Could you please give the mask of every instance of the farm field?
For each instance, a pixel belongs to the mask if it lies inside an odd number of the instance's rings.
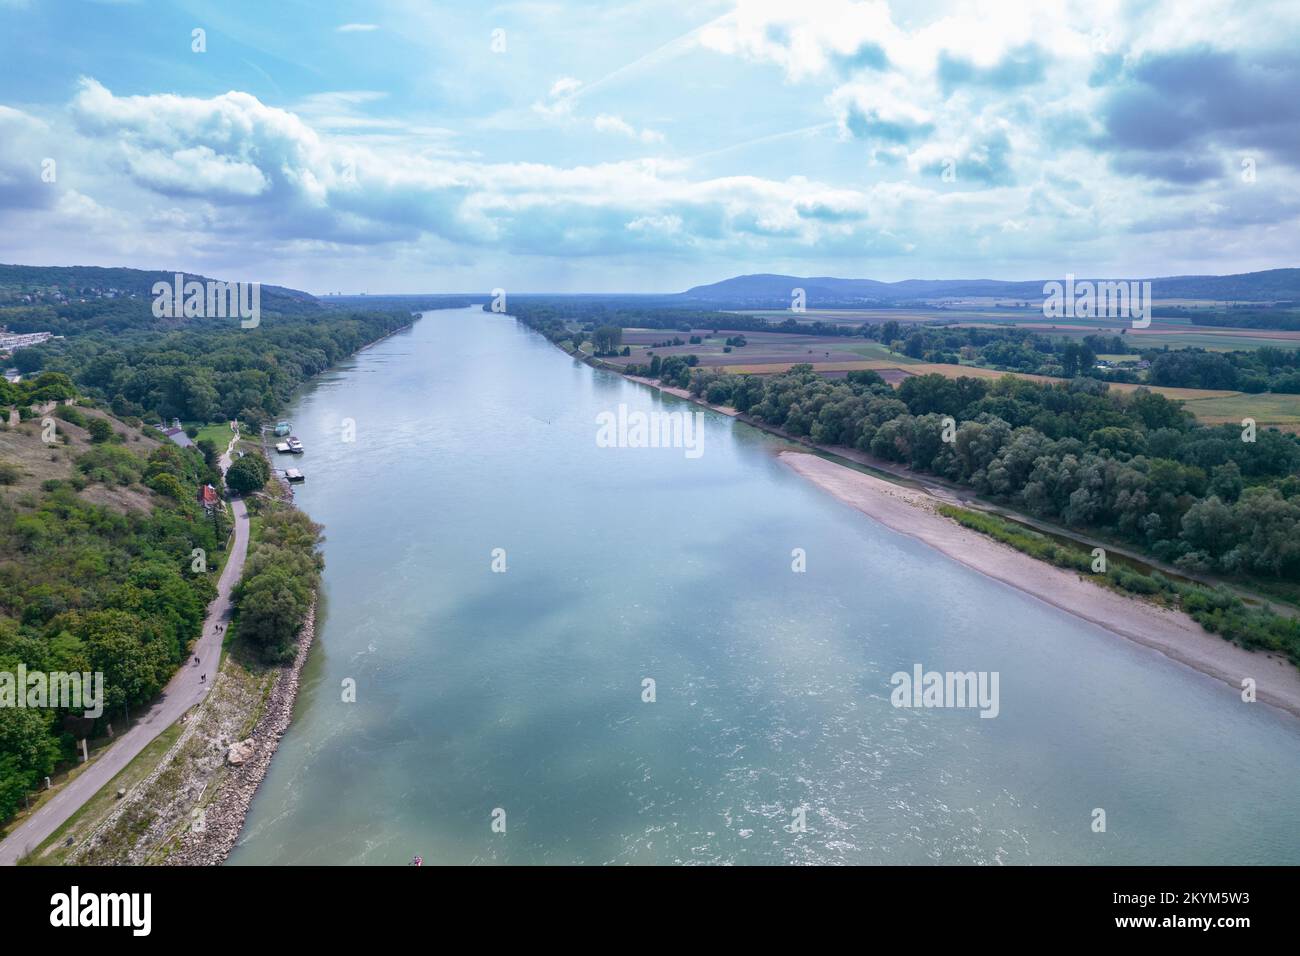
[[[819,321],[844,325],[878,324],[892,320],[903,324],[940,323],[971,327],[1017,327],[1058,337],[1077,338],[1095,334],[1120,334],[1137,337],[1134,347],[1173,348],[1197,347],[1212,351],[1246,350],[1267,346],[1300,348],[1300,331],[1197,326],[1186,317],[1156,317],[1147,329],[1134,329],[1127,321],[1111,318],[1072,318],[1055,322],[1045,319],[1038,308],[1023,309],[967,308],[949,306],[944,308],[918,309],[809,310],[798,314],[785,310],[750,310],[739,314],[754,315],[778,322],[794,317],[805,322]],[[1159,305],[1186,305],[1190,303],[1160,300]]]
[[[647,364],[653,355],[664,357],[695,354],[703,367],[724,366],[729,368],[756,365],[782,364],[786,367],[801,362],[815,362],[819,365],[857,363],[867,359],[887,360],[892,366],[915,361],[892,352],[884,346],[857,338],[842,338],[780,333],[722,330],[715,336],[711,329],[698,329],[688,333],[656,329],[624,329],[622,343],[630,348],[630,355],[609,357],[604,360],[612,365]],[[743,335],[748,344],[726,351],[726,338]],[[653,347],[653,343],[675,338],[686,340],[684,345]],[[690,335],[702,336],[702,343],[689,344]]]
[[[1278,427],[1281,431],[1300,432],[1300,395],[1229,393],[1223,396],[1215,396],[1189,399],[1185,407],[1196,415],[1197,419],[1208,424],[1228,423],[1240,423],[1243,418],[1252,417],[1261,425]]]
[[[884,345],[854,337],[840,338],[767,332],[698,329],[688,333],[657,329],[625,329],[622,337],[632,354],[604,359],[613,366],[649,363],[651,356],[697,355],[701,367],[718,367],[737,374],[773,375],[783,373],[796,364],[810,363],[817,373],[836,379],[856,370],[873,370],[895,387],[909,376],[934,373],[953,378],[962,376],[995,379],[1007,374],[1037,382],[1057,381],[1045,376],[996,370],[976,366],[929,363],[891,351]],[[1300,432],[1300,396],[1263,394],[1112,383],[1110,388],[1126,393],[1143,386],[1183,403],[1202,423],[1238,422],[1250,416],[1262,426]],[[1190,325],[1185,319],[1155,320],[1149,330],[1127,329],[1126,336],[1140,337],[1134,345],[1182,347],[1194,346],[1224,351],[1274,345],[1291,348],[1300,347],[1300,333],[1242,329],[1209,329]],[[994,321],[988,312],[982,321],[961,324],[995,326],[1020,325],[1035,331],[1079,336],[1117,329],[1114,320],[1073,320],[1068,324],[1017,321],[1010,317]],[[804,312],[802,318],[840,321],[847,315],[862,321],[908,320],[897,310],[830,311]],[[748,344],[725,351],[725,339],[743,334]],[[677,337],[687,340],[683,345],[654,348],[652,344]],[[949,313],[912,313],[912,321],[920,321],[953,314]],[[789,317],[790,312],[751,312],[771,318]],[[1110,361],[1122,361],[1136,356],[1106,355]],[[689,335],[701,336],[701,343],[689,344]]]
[[[1250,394],[1235,391],[1149,386],[1111,382],[1109,388],[1126,394],[1142,387],[1179,401],[1200,421],[1207,424],[1236,423],[1247,417],[1253,418],[1262,427],[1276,427],[1287,432],[1300,432],[1300,395]],[[904,357],[866,358],[856,361],[817,361],[812,363],[815,371],[831,378],[842,377],[852,370],[874,370],[893,386],[914,375],[937,374],[950,378],[968,377],[994,379],[1007,375],[1038,382],[1055,382],[1061,380],[1027,373],[1005,372],[981,367],[922,362]],[[733,363],[726,366],[727,371],[737,374],[772,375],[788,371],[791,366],[807,359],[796,359],[780,362]]]

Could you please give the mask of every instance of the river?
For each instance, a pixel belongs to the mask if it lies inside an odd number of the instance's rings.
[[[506,316],[464,309],[436,311],[316,380],[297,398],[290,417],[306,447],[297,501],[326,531],[323,612],[293,721],[255,801],[231,864],[402,864],[416,854],[434,863],[1022,863],[1179,864],[1300,863],[1300,721],[1262,704],[1243,704],[1230,688],[996,582],[870,520],[801,479],[778,461],[779,440],[709,411],[699,458],[672,448],[598,448],[596,416],[606,410],[696,410],[693,406],[577,362]],[[919,664],[927,670],[999,673],[999,715],[987,720],[972,708],[894,708],[889,676]],[[792,571],[793,549],[806,553],[806,572]]]

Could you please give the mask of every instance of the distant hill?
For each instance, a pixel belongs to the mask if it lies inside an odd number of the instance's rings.
[[[87,266],[47,267],[6,264],[0,264],[0,304],[12,305],[22,303],[25,297],[37,298],[41,302],[125,297],[152,301],[154,284],[160,282],[173,283],[177,271],[158,271]],[[289,314],[320,307],[318,300],[309,293],[263,283],[261,287],[262,309]],[[211,277],[189,272],[183,274],[186,281],[194,280],[207,283]]]
[[[676,297],[684,305],[789,308],[793,288],[803,288],[808,307],[894,305],[912,301],[948,298],[992,297],[1041,300],[1045,281],[1063,281],[1064,275],[1029,281],[1009,281],[982,279],[924,280],[913,279],[890,283],[874,280],[760,274],[741,276],[691,288]],[[1151,278],[1153,295],[1158,299],[1198,299],[1261,302],[1300,299],[1300,269],[1280,269],[1224,276],[1182,276]]]

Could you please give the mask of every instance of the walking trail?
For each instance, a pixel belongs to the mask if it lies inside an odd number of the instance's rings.
[[[152,740],[189,710],[204,699],[216,677],[225,626],[231,615],[231,591],[242,575],[249,539],[249,520],[244,502],[236,497],[230,501],[234,518],[234,536],[229,555],[218,582],[217,595],[209,607],[201,636],[192,650],[202,663],[187,662],[178,670],[146,715],[90,763],[83,771],[17,827],[0,845],[0,865],[15,865],[20,858],[38,846],[132,761]],[[237,434],[219,460],[223,475],[230,465]],[[211,675],[211,680],[200,680],[203,674]]]

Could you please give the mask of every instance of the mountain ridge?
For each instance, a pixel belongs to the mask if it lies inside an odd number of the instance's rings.
[[[1037,280],[960,279],[910,279],[894,282],[821,276],[803,277],[769,273],[759,273],[732,277],[712,283],[695,286],[677,295],[680,300],[698,302],[747,302],[770,301],[788,307],[795,288],[803,288],[808,305],[859,302],[896,303],[900,301],[956,297],[985,296],[1041,299],[1045,282],[1064,282],[1064,275]],[[1154,297],[1249,301],[1256,302],[1300,299],[1300,267],[1224,275],[1188,275],[1127,279],[1121,281],[1151,281]],[[1116,281],[1112,278],[1076,276],[1076,281]]]

